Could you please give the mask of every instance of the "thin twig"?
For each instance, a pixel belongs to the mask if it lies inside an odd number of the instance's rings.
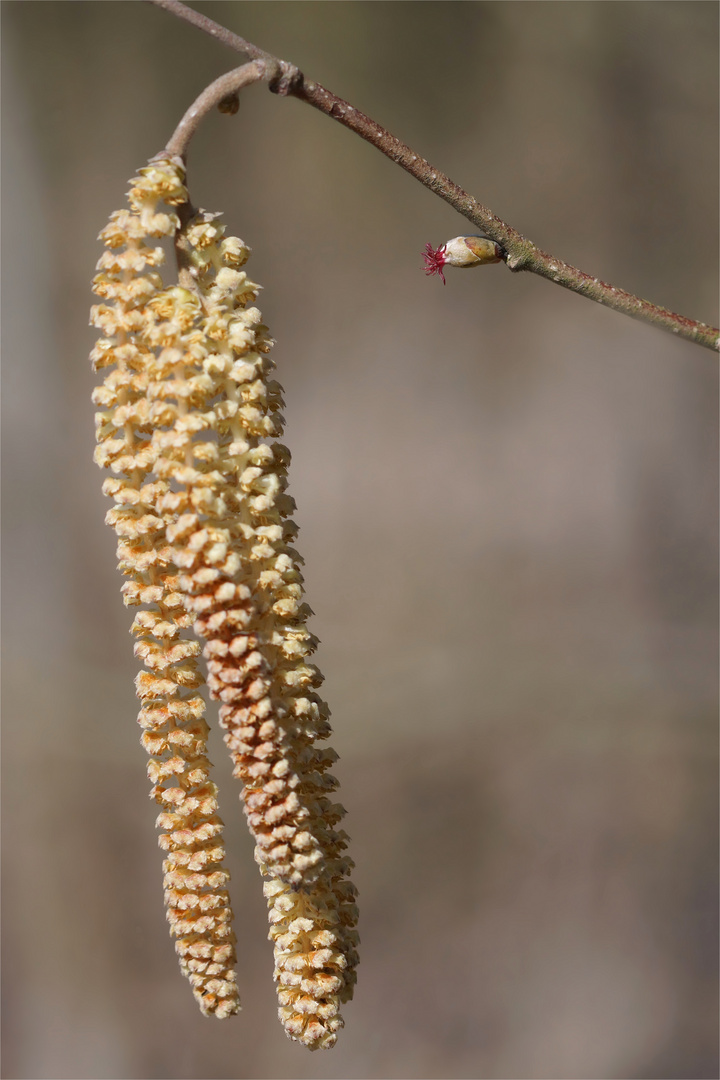
[[[175,0],[149,0],[154,4],[174,14],[214,37],[236,51],[244,53],[253,59],[276,59],[268,53],[225,28],[211,19]]]
[[[281,96],[292,96],[311,105],[361,136],[448,203],[503,249],[505,262],[512,271],[527,271],[538,275],[607,307],[642,320],[707,348],[720,352],[720,329],[688,318],[604,282],[545,252],[477,201],[445,175],[370,118],[317,83],[309,80],[293,65],[280,60],[187,6],[179,0],[148,0],[211,35],[229,47],[267,65],[263,74],[257,77],[268,81],[271,90]],[[181,124],[192,114],[195,127],[211,106],[199,108],[199,104],[212,88],[223,80],[218,80],[194,103]]]
[[[230,102],[242,88],[262,80],[269,81],[280,74],[280,64],[272,58],[266,59],[254,60],[223,75],[210,84],[188,109],[175,130],[166,147],[166,153],[185,158],[189,142],[203,118],[217,106]],[[231,105],[227,111],[232,111]]]

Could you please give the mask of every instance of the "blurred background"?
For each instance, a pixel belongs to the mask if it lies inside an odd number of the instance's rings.
[[[210,116],[191,146],[188,181],[195,204],[225,213],[229,231],[247,240],[285,396],[293,494],[334,738],[361,903],[359,986],[337,1048],[314,1056],[286,1039],[278,1023],[262,890],[222,740],[213,732],[212,752],[227,831],[244,1013],[223,1023],[201,1017],[179,972],[163,915],[160,856],[136,717],[132,644],[94,452],[89,285],[101,248],[95,239],[137,168],[162,148],[186,107],[209,81],[241,61],[225,47],[144,3],[3,3],[4,521],[4,1076],[15,1078],[716,1078],[717,732],[717,356],[501,265],[426,279],[420,252],[474,228],[362,140],[308,107],[255,87],[243,93],[239,114]],[[718,6],[701,2],[197,3],[203,12],[299,67],[386,126],[537,244],[597,276],[696,319],[717,323]]]

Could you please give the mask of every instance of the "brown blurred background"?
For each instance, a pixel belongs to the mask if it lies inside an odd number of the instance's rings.
[[[259,303],[276,340],[308,590],[341,760],[338,769],[361,893],[362,958],[357,994],[336,1050],[313,1055],[286,1040],[277,1021],[262,891],[222,742],[212,735],[230,856],[244,1013],[223,1023],[202,1018],[178,969],[163,915],[159,853],[137,724],[132,648],[93,447],[88,311],[99,228],[123,202],[127,178],[165,143],[181,113],[208,81],[241,61],[213,40],[144,3],[14,2],[3,4],[4,510],[4,1076],[15,1078],[716,1078],[716,554],[717,356],[503,266],[449,272],[447,288],[422,273],[421,248],[475,229],[364,142],[309,108],[256,87],[244,92],[238,116],[211,116],[190,149],[189,182],[195,203],[225,213],[229,229],[253,246],[252,276],[266,287]],[[224,3],[196,6],[350,99],[544,248],[609,281],[693,317],[717,322],[717,6],[709,2]]]

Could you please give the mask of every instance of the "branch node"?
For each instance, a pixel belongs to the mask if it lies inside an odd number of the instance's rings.
[[[264,69],[262,78],[271,87],[282,78],[283,72],[283,66],[284,62],[268,55],[261,60]]]
[[[270,91],[280,96],[288,96],[292,94],[303,84],[304,78],[303,74],[295,65],[285,61],[279,61],[277,72],[272,75],[268,80]]]
[[[506,264],[511,271],[517,272],[523,269],[526,263],[526,259],[523,253],[514,253],[507,255],[505,260]]]

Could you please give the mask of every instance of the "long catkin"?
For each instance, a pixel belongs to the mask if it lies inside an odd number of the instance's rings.
[[[154,271],[146,273],[130,328],[120,328],[96,353],[114,367],[97,401],[106,407],[100,422],[100,462],[122,474],[122,489],[107,489],[120,503],[111,521],[117,529],[143,530],[142,560],[120,562],[131,578],[125,601],[157,605],[140,612],[135,624],[142,634],[137,650],[151,670],[141,678],[146,736],[158,797],[167,808],[159,821],[167,839],[178,832],[176,816],[185,807],[218,823],[214,790],[197,763],[181,772],[180,756],[170,745],[158,716],[179,696],[177,671],[195,688],[192,643],[177,635],[190,619],[203,641],[211,695],[220,701],[220,721],[243,791],[246,817],[256,843],[256,860],[265,879],[281,1019],[288,1034],[311,1048],[333,1046],[342,1023],[338,1006],[352,996],[357,958],[355,890],[348,876],[353,863],[345,854],[347,835],[336,827],[345,811],[328,798],[338,785],[328,771],[337,756],[316,744],[330,735],[327,707],[316,691],[323,677],[309,660],[317,641],[307,628],[299,556],[291,545],[297,531],[290,517],[295,505],[286,492],[289,451],[275,440],[283,430],[281,389],[271,376],[270,338],[254,302],[260,290],[242,269],[250,252],[240,240],[225,237],[217,215],[190,211],[180,160],[158,159],[145,169],[131,191],[130,201],[141,222],[163,219],[154,236],[175,234],[183,268],[182,284],[163,288]],[[171,850],[166,865],[166,899],[173,912],[189,897],[226,896],[216,833],[206,841],[217,850],[218,863],[195,871]],[[109,246],[125,243],[133,265],[113,270],[101,264],[100,290],[108,273],[141,276],[149,262],[126,238],[116,243],[118,215],[104,237]],[[215,1015],[228,1015],[230,972],[217,972],[213,983],[205,970],[200,1002],[213,996]],[[147,207],[148,189],[171,206],[184,203],[183,222]],[[200,940],[192,952],[179,950],[189,977],[199,979]],[[229,906],[219,900],[208,920],[229,917]],[[129,331],[136,352],[126,359],[119,352]],[[198,924],[195,909],[180,932]],[[187,788],[186,772],[205,797]],[[206,957],[221,956],[215,938]],[[106,308],[99,308],[94,321],[102,327]],[[207,731],[200,713],[194,731]],[[166,589],[150,596],[147,588]]]
[[[210,781],[204,700],[196,691],[203,681],[196,662],[200,645],[186,634],[191,622],[177,587],[177,570],[165,534],[166,523],[156,510],[159,499],[166,494],[168,483],[154,475],[155,456],[150,435],[157,420],[146,392],[156,361],[153,349],[154,317],[149,304],[163,286],[156,268],[165,260],[162,249],[147,242],[173,236],[179,224],[176,214],[157,211],[161,201],[171,206],[183,202],[187,194],[179,176],[149,167],[130,184],[129,209],[114,213],[101,236],[107,248],[99,263],[93,289],[106,302],[93,307],[91,321],[104,334],[91,354],[95,368],[105,372],[105,381],[92,395],[98,411],[96,462],[112,472],[103,489],[116,502],[106,519],[117,531],[119,568],[129,578],[122,590],[126,605],[139,607],[132,629],[137,637],[135,653],[146,667],[136,679],[143,744],[150,756],[148,773],[153,785],[151,795],[163,808],[157,820],[166,857],[163,866],[167,916],[182,966],[203,1012],[222,1018],[238,1010],[233,930],[215,785]]]

